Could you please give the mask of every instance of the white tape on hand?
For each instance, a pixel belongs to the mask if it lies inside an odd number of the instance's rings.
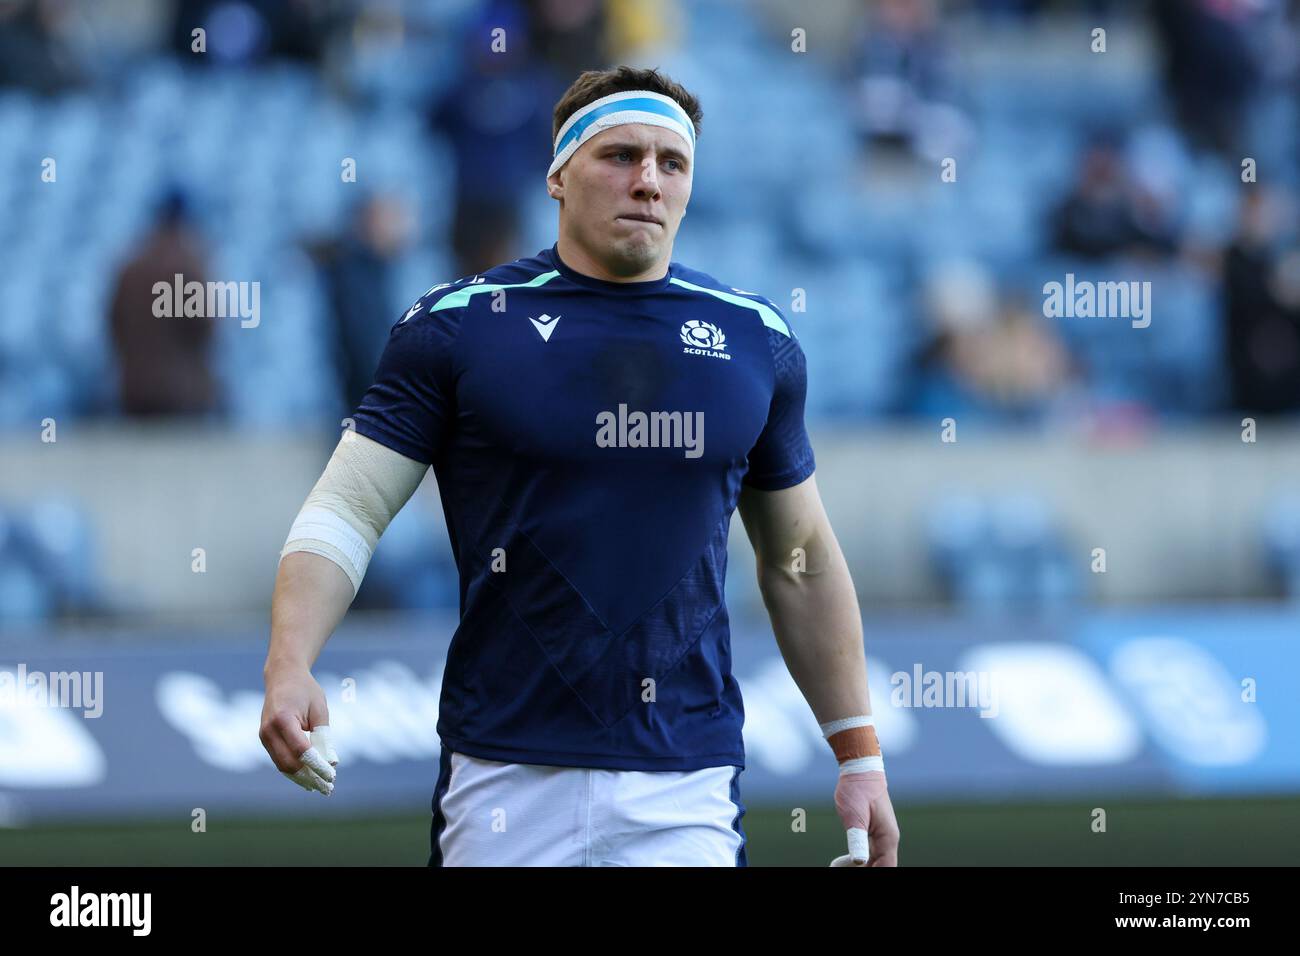
[[[849,854],[855,862],[866,863],[870,858],[868,835],[867,831],[856,827],[847,830],[847,839]]]
[[[867,831],[855,827],[847,830],[848,848],[850,853],[835,858],[831,863],[830,867],[847,867],[868,866],[869,856],[869,843]]]
[[[338,758],[330,740],[328,726],[322,725],[311,732],[309,739],[311,746],[299,756],[303,766],[293,773],[282,773],[295,783],[307,790],[319,792],[327,796],[333,792],[336,773],[332,764],[337,764]]]
[[[332,766],[338,766],[339,758],[333,746],[328,725],[320,725],[310,732],[310,740],[312,745],[324,758]]]

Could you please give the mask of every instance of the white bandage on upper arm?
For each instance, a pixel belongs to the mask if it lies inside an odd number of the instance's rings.
[[[323,556],[337,564],[346,572],[356,593],[381,535],[421,483],[429,465],[406,457],[376,441],[350,430],[345,432],[291,527],[280,557],[295,551],[305,551]]]

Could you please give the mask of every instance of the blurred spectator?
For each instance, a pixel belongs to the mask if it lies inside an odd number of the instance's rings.
[[[344,30],[350,18],[342,16],[347,7],[329,0],[178,0],[172,25],[172,48],[183,56],[191,56],[195,27],[203,27],[207,40],[205,55],[191,59],[199,64],[218,62],[254,62],[274,57],[311,62],[320,61],[332,30]]]
[[[430,122],[447,137],[456,157],[456,179],[451,243],[457,262],[456,275],[472,275],[516,256],[519,208],[525,194],[544,189],[545,172],[551,157],[551,128],[554,105],[572,77],[561,86],[550,69],[535,56],[524,11],[517,3],[500,1],[489,4],[465,33],[463,45],[467,52],[461,75],[433,108]],[[506,50],[493,52],[493,29],[504,29]]]
[[[604,68],[609,65],[604,43],[606,19],[601,0],[526,0],[530,31],[537,54],[548,64],[557,78],[567,78],[566,85],[584,71]]]
[[[1256,88],[1260,72],[1252,54],[1247,33],[1249,19],[1262,4],[1257,0],[1153,0],[1152,15],[1164,47],[1164,77],[1181,126],[1198,145],[1231,154],[1238,144],[1241,123],[1248,114],[1249,99]]]
[[[956,146],[970,136],[970,122],[958,105],[957,85],[951,69],[950,55],[939,28],[934,0],[882,0],[863,25],[852,67],[856,89],[856,124],[860,139],[869,146],[910,153],[932,161],[953,153]]]
[[[217,388],[211,366],[210,349],[215,329],[213,316],[162,318],[154,315],[155,284],[162,281],[170,287],[179,273],[185,282],[206,282],[206,258],[198,237],[189,222],[184,196],[174,192],[163,203],[155,226],[119,274],[110,305],[110,328],[119,371],[120,408],[127,416],[159,416],[204,414],[217,408]]]
[[[319,62],[328,43],[331,31],[345,28],[350,20],[344,14],[349,5],[327,0],[178,0],[171,32],[173,49],[185,56],[192,54],[193,30],[202,27],[206,34],[206,55],[192,60],[199,64],[256,62],[269,57],[279,57],[313,63]]]
[[[1041,320],[1020,307],[1002,301],[992,280],[984,268],[968,262],[944,265],[928,281],[923,294],[924,307],[931,326],[930,339],[918,359],[916,389],[912,409],[915,414],[983,420],[1000,424],[1033,424],[1042,420],[1065,395],[1072,372],[1066,350]]]
[[[55,93],[81,82],[82,76],[74,50],[62,40],[70,18],[76,14],[70,0],[0,0],[0,86],[21,85],[43,94]]]
[[[1233,410],[1267,414],[1300,411],[1300,248],[1293,247],[1280,254],[1279,245],[1282,220],[1290,203],[1283,204],[1263,186],[1249,187],[1241,209],[1238,234],[1226,254],[1225,271],[1226,329]]]
[[[351,230],[336,244],[316,250],[330,301],[333,321],[335,360],[344,408],[355,408],[371,382],[386,340],[386,333],[396,321],[395,307],[390,297],[393,266],[408,243],[409,227],[402,206],[392,197],[370,196],[357,205]]]
[[[1142,253],[1168,255],[1177,249],[1177,237],[1166,208],[1158,197],[1143,187],[1127,168],[1116,137],[1108,133],[1094,135],[1080,163],[1075,184],[1053,213],[1052,232],[1055,249],[1090,259],[1102,259],[1124,254]]]

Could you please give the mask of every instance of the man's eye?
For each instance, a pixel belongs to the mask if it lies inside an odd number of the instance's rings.
[[[680,163],[676,160],[671,160],[671,159],[667,161],[671,163],[676,169],[680,169],[681,167]]]
[[[624,150],[616,154],[617,157],[621,159],[621,158],[626,157],[629,159],[632,157],[630,151]]]

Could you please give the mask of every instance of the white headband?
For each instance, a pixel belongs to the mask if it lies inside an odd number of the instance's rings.
[[[548,177],[562,167],[583,143],[604,129],[627,123],[637,123],[658,126],[677,132],[687,144],[687,159],[693,160],[695,141],[694,125],[680,105],[672,98],[655,92],[638,90],[615,93],[598,99],[576,111],[561,127],[555,139],[553,161],[548,171]]]

